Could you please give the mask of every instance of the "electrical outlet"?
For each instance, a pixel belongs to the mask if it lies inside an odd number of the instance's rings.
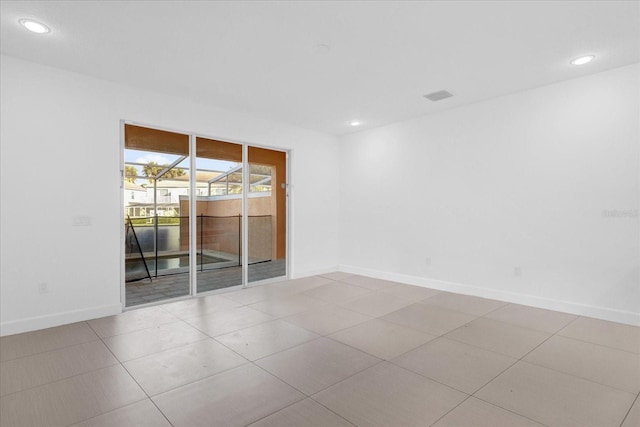
[[[90,226],[92,221],[90,216],[74,216],[72,220],[72,225],[75,226]]]
[[[523,273],[521,267],[515,267],[513,272],[514,276],[519,277],[521,277]]]
[[[48,285],[46,282],[39,282],[37,286],[39,294],[45,294],[49,292]]]

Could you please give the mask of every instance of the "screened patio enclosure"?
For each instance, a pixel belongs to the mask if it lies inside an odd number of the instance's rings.
[[[126,124],[124,151],[124,276],[126,292],[126,307],[213,290],[286,275],[285,248],[285,212],[282,207],[286,201],[286,185],[276,186],[278,177],[285,184],[286,175],[284,168],[285,153],[273,151],[276,161],[262,153],[269,150]],[[254,162],[243,162],[243,148]]]

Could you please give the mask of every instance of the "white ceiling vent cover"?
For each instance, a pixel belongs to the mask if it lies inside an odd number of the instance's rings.
[[[424,97],[434,102],[442,100],[453,96],[453,94],[445,90],[440,90],[442,91],[439,91],[424,95]]]

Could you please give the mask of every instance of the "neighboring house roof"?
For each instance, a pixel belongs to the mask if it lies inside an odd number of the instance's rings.
[[[147,190],[145,187],[135,184],[125,180],[124,187],[126,190],[137,191],[146,192]]]
[[[206,182],[223,174],[223,172],[205,171],[198,171],[196,175],[196,182]],[[189,174],[184,175],[172,178],[162,179],[161,177],[161,181],[165,182],[170,181],[175,181],[182,182],[189,181]]]

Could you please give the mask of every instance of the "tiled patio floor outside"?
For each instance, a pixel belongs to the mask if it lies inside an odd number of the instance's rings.
[[[126,306],[129,307],[189,295],[189,273],[179,273],[155,278],[150,282],[148,278],[126,284]],[[242,271],[240,266],[198,272],[197,283],[199,293],[236,286],[242,284]],[[282,259],[250,265],[248,273],[250,283],[277,277],[282,277],[286,275],[286,260]]]

